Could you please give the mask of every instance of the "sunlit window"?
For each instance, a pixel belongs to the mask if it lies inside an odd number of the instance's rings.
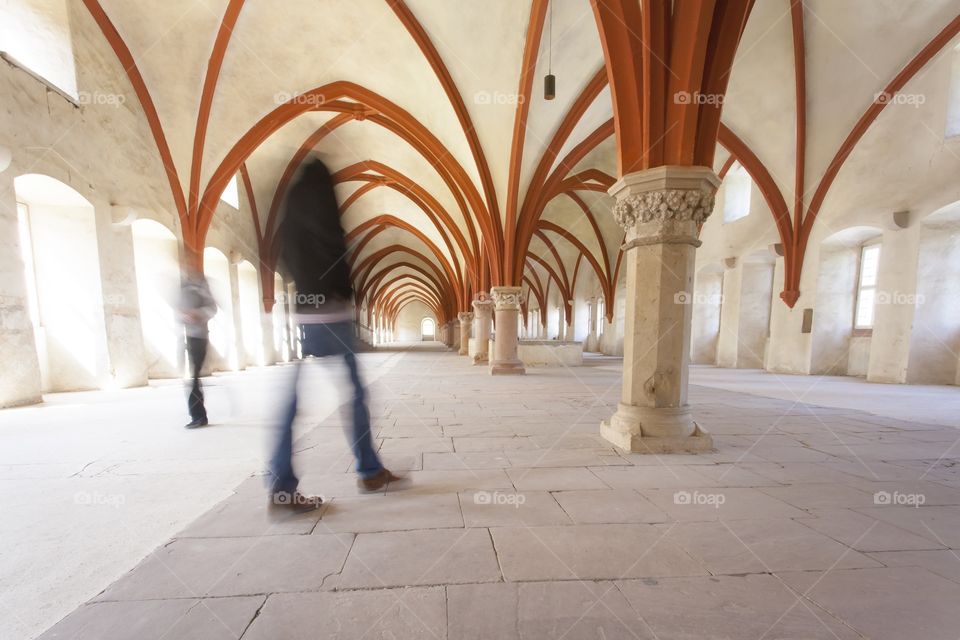
[[[747,216],[750,212],[752,183],[751,177],[744,167],[738,162],[734,162],[724,177],[723,185],[724,189],[723,222],[728,223],[738,220]]]
[[[605,325],[606,321],[605,316],[605,301],[603,298],[599,298],[597,302],[597,319],[596,317],[597,335],[599,336],[603,335]]]
[[[436,324],[433,318],[422,318],[421,325],[421,336],[422,340],[431,340],[435,338]]]
[[[861,250],[859,277],[856,305],[854,329],[872,329],[874,322],[874,317],[879,260],[881,247],[878,243],[864,246]]]
[[[79,98],[68,16],[68,9],[65,0],[6,0],[0,3],[0,53],[14,64],[26,70],[75,100]]]
[[[221,196],[221,200],[236,209],[239,209],[239,193],[237,179],[236,175],[234,175],[226,186]]]
[[[960,44],[953,50],[951,69],[950,85],[948,94],[947,117],[945,136],[949,138],[960,135]]]

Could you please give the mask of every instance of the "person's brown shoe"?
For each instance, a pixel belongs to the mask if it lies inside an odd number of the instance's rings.
[[[324,502],[321,496],[307,496],[296,490],[292,493],[284,491],[272,492],[270,496],[269,509],[272,512],[279,512],[283,511],[300,513],[312,511],[320,508]]]
[[[383,489],[388,483],[401,481],[403,478],[392,473],[388,469],[384,468],[375,475],[368,478],[362,478],[358,479],[358,487],[365,492],[373,492]]]

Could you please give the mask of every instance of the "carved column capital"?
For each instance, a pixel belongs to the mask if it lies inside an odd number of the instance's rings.
[[[522,298],[522,287],[493,287],[491,290],[491,296],[493,299],[496,310],[520,310]]]
[[[458,312],[458,318],[461,323],[469,322],[473,320],[474,314],[471,312]]]
[[[474,311],[475,317],[481,318],[486,317],[490,317],[493,309],[493,301],[487,297],[483,299],[475,300],[472,303]]]
[[[626,231],[639,223],[675,221],[682,222],[688,221],[698,225],[704,223],[714,208],[714,193],[706,190],[691,190],[667,189],[635,194],[629,194],[619,199],[613,209],[614,217]]]
[[[712,212],[715,203],[714,198],[720,180],[711,169],[706,167],[662,166],[622,176],[608,191],[618,200],[613,208],[614,217],[627,233],[627,242],[624,249],[653,244],[688,244],[699,246],[697,231]]]

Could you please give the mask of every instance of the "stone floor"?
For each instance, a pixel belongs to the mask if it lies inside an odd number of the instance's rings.
[[[181,427],[188,419],[182,382],[168,379],[135,389],[48,394],[44,404],[0,411],[0,571],[0,640],[32,639],[127,572],[138,561],[232,493],[238,483],[263,467],[268,433],[277,413],[276,394],[284,385],[287,367],[272,367],[217,375],[204,381],[211,428],[189,432]],[[337,410],[338,394],[326,393],[306,395],[300,404],[306,424],[315,424]],[[398,352],[361,353],[366,378],[373,381],[400,359]],[[304,385],[329,389],[337,380],[340,368],[332,366],[312,366],[304,375]]]
[[[645,456],[620,453],[597,437],[598,423],[612,412],[619,395],[619,375],[615,366],[531,370],[525,378],[493,377],[446,350],[409,350],[371,386],[372,413],[385,462],[408,476],[409,482],[376,495],[357,495],[339,413],[302,426],[297,461],[305,489],[329,498],[321,513],[269,520],[261,477],[244,479],[233,493],[40,637],[77,640],[375,638],[781,638],[958,638],[960,628],[960,433],[953,428],[694,385],[690,394],[699,423],[714,434],[717,453],[697,456]]]
[[[960,390],[956,386],[883,384],[871,383],[861,377],[778,374],[756,369],[732,369],[701,365],[695,365],[690,368],[690,379],[695,384],[744,393],[837,408],[857,409],[871,413],[905,420],[956,427],[960,426]]]

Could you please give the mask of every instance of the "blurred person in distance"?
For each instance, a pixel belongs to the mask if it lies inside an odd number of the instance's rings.
[[[296,320],[299,327],[303,355],[317,357],[342,356],[347,367],[353,392],[352,411],[352,428],[348,436],[356,461],[359,488],[364,491],[376,491],[400,479],[383,466],[373,446],[368,409],[355,355],[352,292],[345,234],[341,226],[339,208],[329,171],[321,160],[314,158],[306,163],[296,183],[290,188],[285,206],[285,216],[280,226],[280,258],[296,285]],[[293,425],[297,410],[297,388],[301,362],[294,365],[294,372],[270,465],[271,497],[270,503],[273,508],[286,507],[299,511],[311,510],[321,507],[323,498],[299,494],[298,481],[292,466]]]
[[[181,288],[178,309],[180,319],[184,326],[187,353],[192,381],[188,401],[188,407],[191,420],[185,427],[190,429],[209,425],[200,378],[209,343],[209,335],[208,322],[217,314],[217,307],[204,274],[195,266],[187,266],[181,280]]]

